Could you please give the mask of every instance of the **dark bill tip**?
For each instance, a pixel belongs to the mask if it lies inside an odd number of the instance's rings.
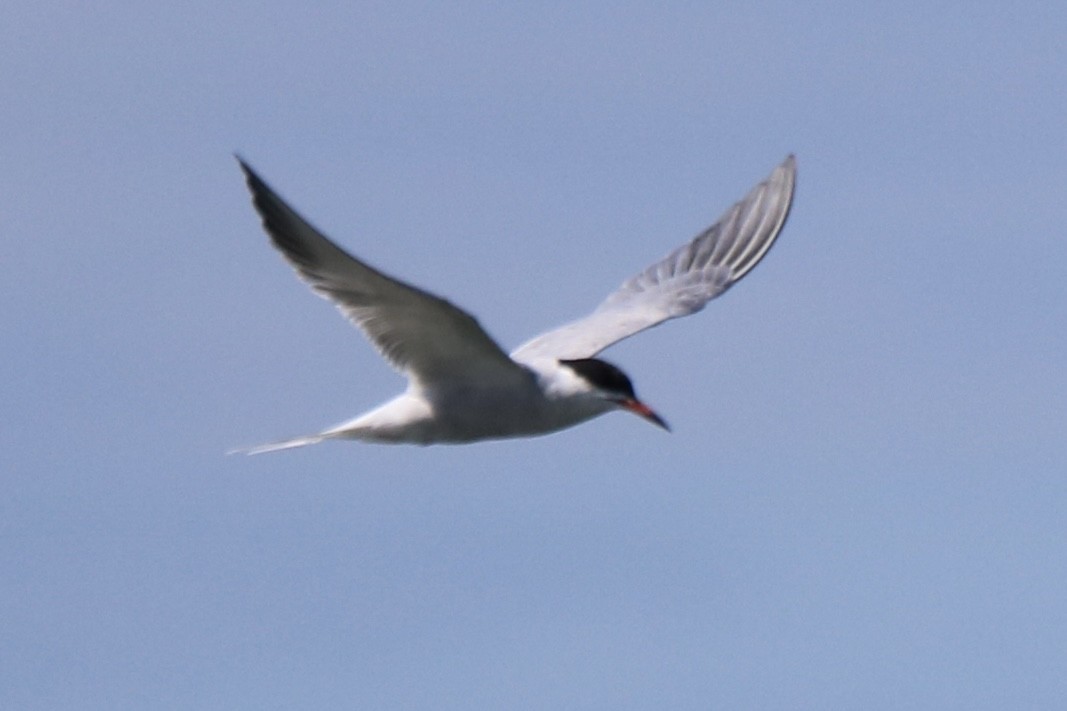
[[[636,399],[621,401],[621,406],[625,409],[639,416],[669,432],[671,431],[670,427],[665,420],[648,406]]]

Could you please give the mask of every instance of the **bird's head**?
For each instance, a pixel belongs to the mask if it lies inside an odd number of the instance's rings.
[[[589,388],[591,394],[611,404],[616,408],[631,412],[670,432],[669,424],[652,409],[637,398],[630,378],[616,366],[600,359],[588,358],[586,359],[560,360],[559,363],[574,372]]]

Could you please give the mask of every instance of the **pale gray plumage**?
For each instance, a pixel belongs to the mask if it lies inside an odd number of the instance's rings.
[[[249,449],[253,453],[296,447],[336,438],[428,444],[544,434],[570,426],[615,409],[626,409],[666,429],[666,422],[636,397],[628,377],[613,365],[588,360],[609,345],[665,321],[694,313],[746,275],[769,250],[788,216],[795,184],[795,159],[790,156],[709,229],[624,283],[588,316],[534,338],[508,356],[467,312],[432,294],[381,273],[338,247],[292,209],[239,157],[253,200],[272,242],[316,292],[334,303],[410,381],[407,391],[371,411],[322,432]]]
[[[770,249],[785,222],[791,205],[796,175],[795,158],[791,154],[773,173],[727,211],[717,222],[692,240],[625,282],[588,316],[536,337],[518,348],[510,355],[519,360],[541,357],[566,358],[589,358],[617,342],[665,321],[695,313],[746,275]]]
[[[254,204],[273,243],[317,293],[331,301],[357,326],[364,332],[390,364],[407,375],[420,381],[465,378],[481,380],[493,373],[515,376],[518,370],[506,353],[487,335],[474,317],[441,298],[381,273],[337,246],[291,208],[242,160],[238,158],[253,195]]]

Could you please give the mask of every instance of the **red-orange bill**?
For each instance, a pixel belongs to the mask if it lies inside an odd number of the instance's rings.
[[[669,432],[670,428],[666,421],[648,406],[640,401],[635,399],[628,399],[621,402],[622,407],[629,411],[642,417]]]

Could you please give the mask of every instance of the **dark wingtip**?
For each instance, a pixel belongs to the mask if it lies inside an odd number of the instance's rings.
[[[238,163],[250,187],[254,187],[261,184],[264,182],[253,169],[239,153],[235,152],[233,155],[235,159]]]

